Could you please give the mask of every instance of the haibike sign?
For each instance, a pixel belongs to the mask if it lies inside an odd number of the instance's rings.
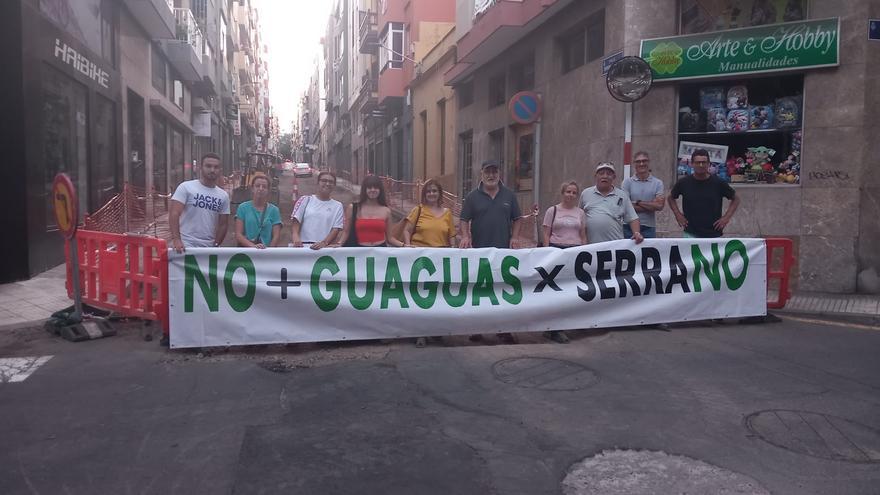
[[[56,37],[55,41],[54,56],[72,67],[79,72],[93,80],[103,87],[109,90],[109,81],[110,75],[96,64]]]
[[[786,23],[674,37],[642,40],[640,55],[652,68],[655,81],[684,79],[834,66],[839,64],[839,39],[840,27],[838,18]]]
[[[493,332],[518,332],[573,329],[761,315],[766,313],[766,258],[764,242],[759,239],[653,239],[638,245],[628,239],[566,249],[542,248],[528,250],[348,248],[314,250],[293,248],[257,249],[191,248],[184,254],[169,253],[170,332],[172,347],[189,347],[405,337]]]

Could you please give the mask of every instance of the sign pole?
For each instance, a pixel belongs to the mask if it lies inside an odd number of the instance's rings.
[[[52,196],[56,220],[60,232],[70,245],[69,251],[72,291],[74,295],[74,313],[68,317],[71,322],[78,323],[82,320],[82,299],[79,266],[78,248],[76,234],[79,220],[78,203],[75,187],[67,174],[58,173],[53,181]]]
[[[633,103],[628,101],[625,105],[625,119],[624,138],[623,161],[623,179],[630,177],[631,170],[632,150],[632,134],[633,112]]]
[[[78,323],[82,321],[82,317],[83,313],[82,308],[82,298],[79,267],[80,265],[78,255],[78,243],[75,235],[70,241],[70,252],[72,275],[72,279],[74,299],[74,313],[69,316],[69,320],[74,323]]]

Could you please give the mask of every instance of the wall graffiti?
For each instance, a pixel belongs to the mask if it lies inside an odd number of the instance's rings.
[[[813,171],[809,173],[809,178],[812,180],[827,180],[831,179],[836,180],[850,180],[850,176],[847,172],[840,170],[822,170],[818,171]]]

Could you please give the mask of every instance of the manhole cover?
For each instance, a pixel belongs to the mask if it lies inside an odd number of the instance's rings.
[[[748,416],[745,421],[746,427],[759,438],[778,447],[801,454],[825,459],[859,463],[880,463],[880,431],[860,423],[839,417],[814,412],[793,410],[768,410],[754,413]]]
[[[750,477],[684,456],[670,455],[662,452],[642,451],[606,451],[577,463],[571,467],[562,483],[564,495],[623,495],[669,493],[683,494],[700,493],[749,494],[770,494],[767,490]]]
[[[598,375],[592,370],[579,364],[563,360],[538,357],[519,357],[505,359],[495,363],[492,368],[493,376],[502,382],[525,388],[562,391],[579,390],[593,385],[599,381]]]

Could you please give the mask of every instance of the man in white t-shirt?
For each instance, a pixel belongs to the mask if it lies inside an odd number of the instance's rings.
[[[201,161],[199,179],[186,181],[180,184],[171,198],[169,216],[169,221],[172,238],[172,246],[177,253],[183,253],[186,247],[216,247],[221,245],[227,233],[230,204],[228,194],[217,185],[221,170],[221,157],[211,152],[202,157]]]
[[[331,194],[336,186],[336,176],[330,172],[324,171],[317,174],[318,188],[317,194],[302,197],[296,202],[291,217],[292,222],[291,245],[295,247],[301,247],[305,245],[316,250],[328,246],[335,246],[339,233],[343,227],[344,209],[340,202],[331,198]]]

